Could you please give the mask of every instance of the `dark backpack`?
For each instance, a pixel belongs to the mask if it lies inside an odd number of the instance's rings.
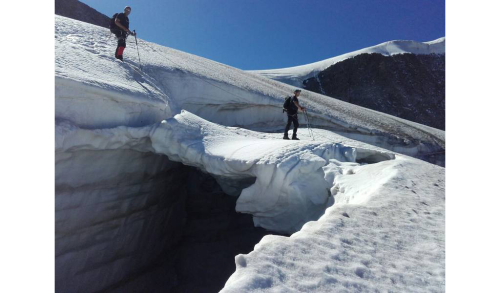
[[[283,106],[283,112],[288,111],[290,110],[291,106],[291,101],[292,97],[290,96],[286,98],[284,103]]]
[[[116,18],[118,14],[119,13],[115,13],[112,17],[109,23],[109,27],[110,29],[114,29],[118,27],[116,25],[115,22]]]

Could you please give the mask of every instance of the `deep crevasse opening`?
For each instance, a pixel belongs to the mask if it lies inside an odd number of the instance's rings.
[[[271,233],[253,226],[263,226],[286,235],[299,230],[308,221],[317,220],[332,203],[331,184],[325,178],[325,158],[334,157],[342,160],[341,164],[355,164],[356,149],[338,144],[313,144],[309,142],[293,143],[272,139],[263,134],[241,129],[218,126],[186,113],[154,127],[101,129],[95,130],[81,129],[68,122],[61,122],[57,129],[58,135],[56,158],[56,287],[62,291],[78,286],[87,290],[115,289],[119,291],[146,283],[157,284],[159,288],[180,286],[188,292],[190,287],[181,280],[193,270],[207,271],[206,280],[195,285],[218,287],[235,270],[233,256],[249,252],[262,236]],[[228,261],[221,272],[210,271],[212,256],[218,245],[231,253],[219,256]],[[378,153],[370,150],[359,151],[361,160]],[[205,171],[203,172],[172,162],[172,158]],[[198,187],[204,185],[195,181],[201,178],[208,184],[206,189]],[[225,158],[218,156],[220,151],[233,154]],[[166,274],[174,279],[166,281],[158,276]],[[382,154],[380,158],[391,159],[391,154]],[[186,264],[178,257],[182,255],[186,257]],[[254,144],[263,144],[263,149],[256,148]],[[179,227],[188,227],[188,234]],[[202,248],[206,244],[213,249]],[[239,157],[241,150],[245,159]],[[194,258],[188,247],[193,249]],[[216,178],[207,175],[208,171]]]
[[[276,138],[277,134],[261,133],[239,128],[221,126],[202,119],[186,111],[157,125],[150,130],[151,145],[155,152],[167,155],[170,159],[190,165],[220,177],[239,179],[255,177],[256,182],[242,191],[236,206],[237,211],[253,214],[255,225],[272,231],[291,233],[298,231],[305,222],[318,219],[323,213],[325,209],[333,203],[330,194],[331,184],[326,181],[322,167],[328,164],[329,160],[333,159],[343,162],[376,162],[395,158],[394,154],[380,150],[349,146],[325,140],[315,141],[288,141]]]
[[[128,150],[111,151],[107,150],[96,151],[80,150],[57,155],[56,171],[64,167],[64,175],[56,185],[56,292],[93,292],[98,291],[133,292],[141,291],[156,292],[218,292],[235,269],[234,257],[238,254],[250,252],[263,236],[271,233],[261,228],[254,227],[251,216],[235,212],[236,197],[225,194],[213,177],[194,168],[170,161],[165,156]],[[101,171],[90,185],[78,180],[82,175],[95,173],[97,169]]]

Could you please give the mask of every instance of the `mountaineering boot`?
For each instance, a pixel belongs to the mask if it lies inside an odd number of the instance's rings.
[[[284,136],[283,138],[284,140],[288,140],[291,139],[287,136]]]
[[[294,137],[293,135],[292,140],[300,140],[295,136]]]
[[[115,58],[116,58],[123,61],[123,52],[125,48],[126,47],[118,47],[116,50],[115,54]]]

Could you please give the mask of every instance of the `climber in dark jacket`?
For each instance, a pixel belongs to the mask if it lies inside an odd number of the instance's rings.
[[[118,39],[118,44],[115,53],[115,58],[123,60],[123,53],[126,46],[126,39],[128,34],[135,35],[135,33],[129,30],[129,20],[128,16],[131,12],[131,7],[126,6],[123,13],[117,14],[115,18],[114,25],[115,26],[111,25],[110,29],[113,34],[115,34]]]
[[[301,92],[302,91],[298,89],[294,91],[294,96],[292,97],[289,109],[287,111],[288,120],[286,126],[283,139],[289,140],[288,134],[292,121],[294,126],[293,131],[292,140],[299,140],[296,135],[298,127],[299,127],[298,116],[297,114],[298,110],[303,111],[307,109],[299,104],[298,98]]]

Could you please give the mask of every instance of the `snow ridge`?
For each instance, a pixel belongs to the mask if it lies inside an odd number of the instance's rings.
[[[333,65],[346,59],[362,54],[366,54],[377,53],[385,56],[389,56],[397,54],[409,53],[416,54],[445,54],[445,37],[443,37],[433,41],[425,42],[420,42],[404,40],[397,40],[385,42],[377,45],[355,51],[344,54],[324,60],[305,65],[279,69],[259,70],[255,70],[247,71],[252,73],[299,87],[302,88],[302,82],[307,79],[315,76],[320,72]]]

